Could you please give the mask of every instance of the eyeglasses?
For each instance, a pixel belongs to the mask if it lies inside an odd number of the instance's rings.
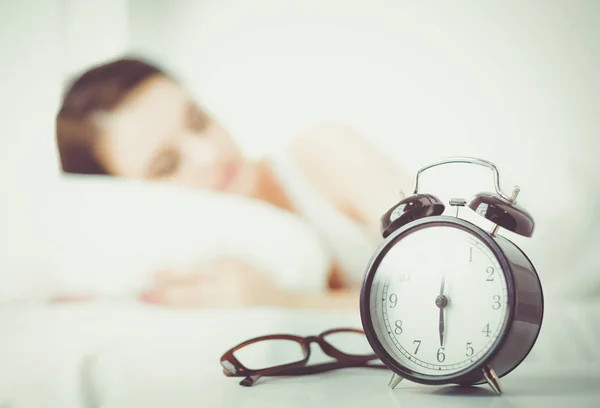
[[[317,336],[304,337],[286,334],[279,334],[257,337],[246,341],[232,348],[221,357],[221,363],[225,375],[229,377],[246,377],[238,384],[248,387],[254,385],[259,378],[265,376],[297,376],[321,373],[343,368],[358,367],[388,369],[384,364],[373,364],[372,360],[378,359],[368,344],[362,330],[350,328],[339,328],[326,331]],[[335,359],[335,361],[311,365],[307,365],[311,355],[311,343],[317,343],[325,354]],[[263,368],[249,368],[240,362],[235,353],[239,355],[242,351],[248,354],[243,358],[247,364],[249,360],[256,359],[255,363]],[[276,349],[282,346],[286,348],[278,353]],[[272,364],[277,361],[277,365]]]

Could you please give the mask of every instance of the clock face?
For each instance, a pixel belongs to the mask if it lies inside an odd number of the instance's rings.
[[[409,234],[401,234],[401,239],[391,241],[376,259],[374,275],[370,288],[368,305],[375,336],[388,355],[408,372],[421,377],[432,377],[457,375],[475,365],[490,352],[503,333],[509,312],[507,282],[499,261],[489,247],[476,235],[452,223],[433,223],[414,228]]]

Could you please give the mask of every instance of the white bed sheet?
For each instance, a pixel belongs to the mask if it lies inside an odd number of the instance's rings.
[[[359,313],[347,312],[297,311],[268,309],[205,311],[197,310],[172,310],[142,305],[131,302],[107,302],[103,303],[57,305],[46,307],[6,307],[0,310],[0,401],[8,407],[50,407],[73,408],[97,406],[108,407],[121,406],[136,407],[161,406],[158,401],[175,403],[178,407],[193,406],[202,400],[209,406],[233,406],[246,399],[264,398],[264,391],[239,387],[236,380],[223,376],[219,361],[221,354],[230,347],[253,336],[283,332],[305,335],[316,334],[330,328],[344,326],[360,327]],[[549,303],[546,307],[545,321],[538,343],[524,364],[509,377],[509,383],[515,384],[514,377],[540,367],[537,372],[559,377],[566,370],[577,375],[600,362],[600,353],[596,340],[600,335],[600,303],[576,304],[561,304]],[[288,384],[302,383],[307,392],[328,392],[321,384],[333,380],[332,387],[346,378],[359,384],[389,376],[378,373],[351,370],[309,379],[286,379],[281,388],[269,387],[274,393],[269,398],[305,394],[300,387],[290,389]]]

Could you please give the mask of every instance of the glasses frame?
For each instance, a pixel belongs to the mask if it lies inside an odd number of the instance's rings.
[[[262,376],[296,376],[316,374],[343,368],[360,367],[382,369],[389,369],[384,364],[372,364],[371,361],[379,358],[374,353],[358,355],[344,353],[330,343],[325,340],[326,336],[336,333],[356,333],[364,335],[364,331],[353,328],[337,328],[322,332],[317,336],[301,336],[286,334],[278,334],[255,337],[239,344],[223,354],[220,360],[225,375],[229,377],[246,377],[238,384],[248,387],[253,385]],[[279,365],[262,369],[250,369],[246,367],[234,356],[235,352],[248,345],[267,340],[291,340],[299,343],[304,353],[304,358],[296,362]],[[317,343],[325,354],[335,359],[336,361],[311,365],[307,365],[311,355],[311,343]]]

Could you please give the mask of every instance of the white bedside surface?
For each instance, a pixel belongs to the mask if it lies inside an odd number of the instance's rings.
[[[379,408],[422,407],[467,408],[471,407],[510,408],[565,407],[600,407],[600,375],[595,367],[581,367],[575,368],[571,367],[564,377],[544,369],[532,367],[519,369],[503,379],[504,394],[500,396],[494,395],[487,385],[470,388],[462,388],[453,386],[439,387],[422,386],[404,380],[394,391],[388,388],[389,373],[384,371],[369,371],[357,369],[350,369],[322,375],[291,378],[264,379],[251,388],[238,386],[239,379],[222,378],[217,375],[183,383],[171,383],[163,375],[157,383],[149,382],[147,376],[144,384],[137,384],[112,401],[100,406],[107,408],[126,407],[131,408],[176,407],[180,408],[195,407],[284,407],[288,408],[321,407],[375,407]]]
[[[430,387],[403,381],[394,391],[387,388],[391,373],[386,370],[347,369],[320,375],[291,378],[262,378],[253,388],[238,386],[240,378],[224,377],[219,361],[221,354],[239,342],[258,335],[281,333],[314,335],[333,327],[361,327],[357,313],[276,310],[176,311],[142,306],[132,302],[108,302],[92,304],[0,308],[0,408],[58,407],[63,408],[132,408],[175,407],[179,408],[302,407],[391,407],[502,407],[528,408],[533,407],[600,407],[600,348],[596,347],[596,339],[600,337],[600,305],[549,305],[540,338],[527,360],[501,381],[506,394],[498,397],[486,385],[468,390],[453,387]],[[314,344],[312,349],[316,362],[323,358]]]

